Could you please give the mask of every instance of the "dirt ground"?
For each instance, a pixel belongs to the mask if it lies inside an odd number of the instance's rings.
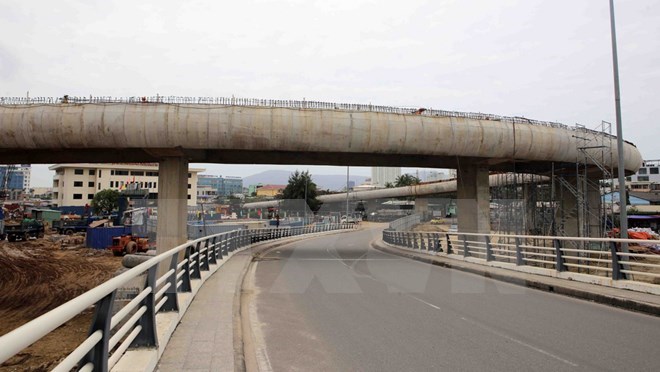
[[[121,266],[121,257],[114,257],[110,251],[89,249],[81,246],[84,241],[82,237],[62,239],[62,237],[47,235],[45,238],[23,242],[10,243],[6,241],[0,241],[0,336],[39,316],[111,278]],[[94,310],[90,308],[0,366],[0,372],[13,371],[44,371],[52,369],[56,362],[62,359],[86,337]]]

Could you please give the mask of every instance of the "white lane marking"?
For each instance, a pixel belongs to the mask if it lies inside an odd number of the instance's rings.
[[[489,327],[472,320],[468,319],[464,317],[461,317],[461,320],[465,321],[479,327],[492,333],[496,335],[507,339],[520,345],[531,349],[545,355],[560,361],[574,367],[578,367],[579,365],[544,350],[525,342],[512,337],[508,335],[493,329]]]
[[[578,365],[568,360],[562,358],[556,355],[539,348],[535,346],[515,338],[484,325],[477,322],[464,317],[460,317],[460,319],[474,325],[479,327],[495,335],[499,336],[523,346],[555,359],[567,364],[573,367],[578,367]],[[407,296],[412,298],[437,310],[441,310],[441,308],[435,305],[410,294],[407,294]]]
[[[357,257],[359,258],[348,258],[344,259],[340,258],[291,258],[288,260],[305,261],[359,261],[357,260],[364,261],[395,261],[392,259],[386,258],[379,259],[361,258]]]
[[[415,296],[408,294],[406,294],[410,297],[416,300],[433,308],[437,310],[441,310],[441,308],[435,305],[421,299]]]

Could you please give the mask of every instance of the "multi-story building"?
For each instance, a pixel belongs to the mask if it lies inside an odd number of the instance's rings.
[[[3,191],[7,193],[5,198],[9,200],[16,200],[21,199],[25,189],[25,176],[20,166],[14,166],[0,165],[0,188],[5,189]]]
[[[56,164],[48,168],[56,172],[53,178],[53,203],[57,206],[84,206],[90,203],[96,192],[106,189],[122,190],[133,187],[148,190],[149,198],[156,199],[158,191],[158,163],[81,163],[77,164]],[[192,206],[196,205],[197,187],[197,174],[205,169],[190,168],[188,175],[188,205]]]
[[[222,195],[229,196],[243,193],[243,180],[239,177],[225,176],[223,179]]]
[[[216,195],[226,197],[237,194],[241,194],[243,191],[243,182],[242,178],[238,177],[226,176],[225,177],[213,175],[198,175],[198,184],[201,186],[207,186],[212,188],[216,190]]]
[[[660,190],[660,160],[645,160],[637,173],[631,176],[627,177],[628,188],[632,191],[644,192]]]
[[[395,184],[397,177],[401,176],[401,167],[371,167],[371,184],[376,187],[383,188],[388,183]]]

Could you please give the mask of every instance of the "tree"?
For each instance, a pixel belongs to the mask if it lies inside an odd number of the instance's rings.
[[[386,182],[384,186],[386,187],[384,188],[393,188],[395,187],[394,184],[393,184],[390,182]]]
[[[102,214],[106,215],[110,213],[118,208],[119,191],[111,189],[104,189],[95,194],[91,204],[96,214]]]
[[[417,177],[410,174],[403,174],[396,178],[394,186],[396,187],[400,187],[416,185],[421,183],[421,180]]]
[[[306,205],[314,212],[318,211],[322,203],[316,199],[317,195],[317,185],[312,181],[311,176],[308,171],[300,172],[296,170],[289,178],[288,183],[282,194],[282,198],[286,200],[305,199],[306,195]],[[290,207],[293,204],[288,203]]]

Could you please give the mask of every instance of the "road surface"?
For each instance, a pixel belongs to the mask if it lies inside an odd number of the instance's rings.
[[[655,371],[660,365],[660,319],[571,298],[504,283],[467,273],[430,265],[391,255],[370,248],[370,241],[380,237],[380,229],[368,228],[359,231],[309,239],[273,249],[255,262],[244,283],[245,304],[250,332],[248,349],[261,370],[288,371],[412,371],[434,370],[499,371],[524,370],[618,370]]]

